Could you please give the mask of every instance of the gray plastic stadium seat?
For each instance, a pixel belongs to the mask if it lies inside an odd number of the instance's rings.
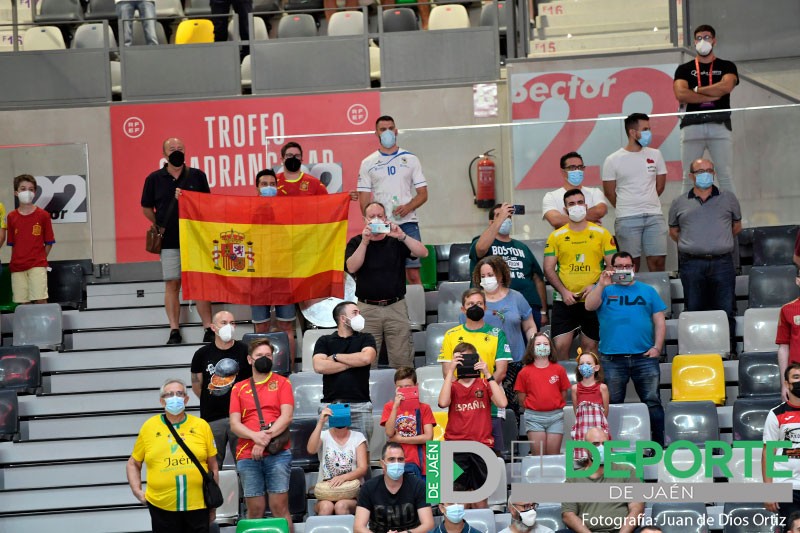
[[[17,395],[15,391],[11,390],[0,390],[0,440],[9,440],[13,439],[15,435],[19,433],[19,412]]]
[[[396,369],[371,369],[369,379],[369,383],[370,397],[373,404],[373,410],[377,413],[388,402],[394,399],[395,395],[394,374]]]
[[[654,503],[652,509],[653,522],[661,527],[663,533],[708,533],[707,518],[707,514],[705,504],[685,502],[686,503]]]
[[[139,46],[147,45],[145,38],[141,20],[137,19],[133,21],[132,40],[132,45]],[[156,27],[156,36],[159,45],[167,44],[166,34],[163,26],[160,21],[155,21]]]
[[[182,0],[155,0],[156,13],[158,17],[184,17],[183,7],[181,1]]]
[[[104,48],[103,23],[87,23],[78,27],[70,47],[74,49],[91,48]],[[112,30],[108,25],[108,44],[109,48],[117,48],[117,43]]]
[[[734,448],[729,463],[731,475],[729,482],[736,483],[762,483],[763,481],[760,465],[762,453],[762,448],[750,450],[752,456],[748,457],[744,449],[738,448]],[[715,467],[715,478],[718,474],[722,478],[723,473],[718,473]],[[751,473],[746,476],[746,472],[749,467]]]
[[[523,243],[527,245],[529,249],[533,252],[534,257],[540,266],[543,268],[544,256],[544,251],[546,244],[546,239],[532,239],[530,240],[522,240]]]
[[[437,361],[440,354],[444,336],[446,332],[454,327],[458,326],[458,322],[442,322],[438,323],[430,324],[426,330],[426,365],[438,365]]]
[[[512,441],[519,440],[519,429],[516,415],[512,409],[505,409],[505,417],[502,421],[502,431],[505,447],[502,451],[502,458],[511,461],[512,455]]]
[[[61,50],[66,48],[62,33],[57,26],[35,26],[24,31],[22,39],[23,46],[20,48],[26,51]]]
[[[311,15],[302,13],[296,13],[285,16],[280,19],[277,32],[278,38],[286,38],[313,37],[317,36],[317,27],[313,17]]]
[[[766,510],[763,503],[725,503],[723,507],[723,515],[729,517],[728,524],[724,525],[723,533],[749,533],[756,530],[766,533],[778,533],[782,531],[782,528],[778,526],[779,522],[779,518],[777,514]],[[755,524],[764,524],[756,527]]]
[[[289,378],[294,394],[295,405],[294,418],[312,418],[316,420],[318,417],[318,410],[322,397],[322,375],[312,372],[301,372],[299,373],[291,374]]]
[[[751,270],[749,276],[749,308],[779,307],[796,298],[800,295],[800,291],[795,283],[797,271],[796,267],[791,265],[781,266],[754,266]]]
[[[537,508],[536,525],[540,524],[544,527],[548,527],[554,531],[557,531],[565,527],[561,517],[561,505],[552,503],[539,503]]]
[[[740,398],[735,401],[733,407],[733,437],[734,441],[741,440],[762,440],[763,436],[764,422],[769,411],[781,403],[780,395],[779,396],[752,398]]]
[[[419,30],[417,19],[415,13],[411,8],[402,7],[400,8],[391,8],[383,11],[383,32],[414,31]]]
[[[27,304],[18,306],[15,310],[14,317],[13,346],[27,345],[35,345],[41,348],[54,348],[62,345],[62,312],[59,304],[52,303],[48,304]]]
[[[494,514],[492,510],[488,509],[469,509],[465,511],[464,519],[469,525],[484,533],[496,533]]]
[[[288,336],[284,331],[279,332],[261,333],[247,333],[242,338],[242,342],[249,346],[252,341],[259,339],[269,339],[275,350],[273,354],[273,370],[279,374],[286,376],[291,373],[291,356]]]
[[[634,443],[641,440],[651,440],[652,436],[650,426],[649,411],[645,403],[624,403],[609,405],[609,413],[608,417],[609,431],[615,440],[629,441],[633,448]]]
[[[430,405],[433,411],[447,411],[438,407],[438,397],[444,382],[441,367],[437,365],[435,366],[427,366],[416,369],[419,394],[419,401]]]
[[[669,275],[664,272],[648,272],[644,273],[636,273],[636,280],[651,286],[656,290],[666,307],[665,314],[666,318],[670,318],[672,315],[672,309],[671,286]]]
[[[310,516],[305,523],[305,533],[352,533],[354,525],[354,515],[333,515],[331,516]]]
[[[313,372],[313,362],[312,362],[315,344],[320,337],[331,334],[337,330],[333,328],[328,329],[309,329],[304,332],[302,340],[302,372]]]
[[[115,4],[115,0],[89,0],[88,4],[88,8],[84,18],[87,20],[115,20],[117,17]]]
[[[739,356],[738,370],[739,397],[753,397],[773,395],[779,395],[781,391],[781,379],[777,356],[777,352],[765,353],[752,353],[746,352]]]
[[[461,311],[462,294],[469,288],[469,281],[460,281],[456,282],[450,281],[440,283],[439,290],[439,301],[437,309],[438,322],[458,322]]]
[[[426,306],[424,289],[422,285],[416,284],[406,286],[406,301],[411,329],[414,331],[421,331],[426,323]]]
[[[710,401],[699,401],[697,402],[668,402],[665,407],[665,444],[668,445],[677,440],[687,440],[703,448],[707,440],[719,440],[719,423],[716,405]]]
[[[266,13],[270,12],[273,13],[281,11],[281,4],[280,0],[254,0],[253,5],[253,13]]]
[[[744,352],[772,352],[776,351],[778,347],[775,343],[780,310],[779,308],[756,308],[752,309],[747,309],[744,314]]]
[[[328,23],[328,28],[327,32],[328,36],[363,35],[365,30],[363,13],[360,11],[339,11],[332,15]]]
[[[522,482],[527,483],[564,483],[566,478],[565,455],[561,455],[527,456],[523,457],[521,465],[522,478]]]
[[[726,312],[717,310],[718,311],[684,311],[679,315],[678,348],[678,353],[682,355],[701,354],[719,354],[724,356],[730,352],[730,330]]]
[[[480,19],[479,26],[492,27],[497,23],[498,25],[500,35],[506,34],[508,16],[505,7],[505,1],[499,1],[496,6],[494,2],[486,4],[483,4],[480,15]],[[500,17],[498,21],[498,10],[500,14]]]
[[[186,0],[184,10],[185,15],[188,17],[206,16],[212,14],[210,4],[210,0]],[[254,7],[254,11],[256,11],[255,6]]]
[[[472,273],[469,267],[470,263],[469,252],[471,245],[470,243],[455,243],[450,245],[449,266],[449,273],[448,280],[452,282],[455,281],[470,281]]]
[[[317,454],[309,454],[306,447],[309,438],[317,424],[318,417],[300,419],[294,418],[290,425],[292,464],[294,466],[299,466],[305,469],[309,469],[317,465],[319,461]]]
[[[695,474],[690,477],[679,477],[671,473],[667,470],[665,461],[659,461],[657,468],[657,481],[660,483],[702,483],[707,481],[705,474],[705,458],[701,453],[701,467]],[[685,449],[679,449],[672,453],[671,464],[678,470],[682,472],[688,471],[695,463],[695,459],[692,451]]]
[[[34,393],[41,385],[41,364],[39,348],[35,346],[11,346],[7,347],[0,347],[0,389]]]
[[[743,272],[748,272],[753,263],[753,240],[754,228],[744,228],[737,237],[737,241],[739,252],[739,264]]]
[[[42,0],[40,11],[37,15],[34,11],[34,21],[38,23],[48,23],[75,22],[83,20],[83,8],[78,0]]]
[[[794,225],[781,226],[759,227],[753,229],[753,266],[782,265],[792,265],[795,240],[800,226]]]

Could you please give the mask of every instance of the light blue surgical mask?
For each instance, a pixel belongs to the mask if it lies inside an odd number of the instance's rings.
[[[462,521],[465,515],[465,510],[464,505],[460,504],[453,504],[445,507],[445,516],[448,521],[452,523],[458,523]]]
[[[277,195],[277,188],[273,186],[266,186],[260,188],[260,195],[264,197],[273,197]]]
[[[597,447],[598,457],[599,455],[598,464],[604,464],[604,447],[601,443],[601,445]]]
[[[696,180],[695,185],[700,189],[706,189],[710,188],[713,184],[714,178],[713,174],[706,172],[702,172],[695,176]]]
[[[387,149],[390,149],[395,146],[396,142],[396,137],[395,133],[391,130],[384,130],[380,136],[380,142],[382,146]]]
[[[576,187],[581,185],[584,178],[584,170],[572,170],[567,172],[567,180],[569,184]]]
[[[166,412],[172,415],[178,415],[184,411],[185,407],[184,397],[173,396],[165,399],[165,408]]]
[[[584,378],[588,378],[593,376],[595,372],[593,365],[587,364],[589,363],[580,364],[578,368],[581,374]]]
[[[638,139],[639,144],[643,147],[647,147],[650,143],[652,139],[652,134],[650,130],[645,130],[641,132],[641,136],[639,140]]]
[[[498,229],[498,233],[505,236],[510,235],[512,228],[512,223],[511,219],[505,219],[501,224],[500,228]]]
[[[387,473],[392,480],[398,480],[402,478],[404,473],[405,463],[403,462],[396,462],[394,463],[387,463]]]

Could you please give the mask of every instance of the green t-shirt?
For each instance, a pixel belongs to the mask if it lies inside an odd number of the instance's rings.
[[[506,242],[495,239],[484,257],[493,256],[498,256],[503,258],[510,270],[511,280],[510,288],[522,293],[531,307],[542,307],[542,303],[533,279],[535,274],[544,281],[544,275],[540,265],[527,245],[516,239]],[[481,258],[477,257],[475,246],[479,237],[475,237],[472,242],[469,253],[470,263],[470,272],[473,272],[476,265]]]
[[[619,530],[609,524],[622,523],[622,521],[628,513],[628,506],[626,502],[564,502],[562,506],[562,512],[574,512],[580,519],[585,515],[602,519],[599,525],[590,528],[592,532],[610,533]],[[607,483],[611,484],[630,483],[639,483],[640,481],[636,478],[634,469],[628,465],[613,464],[614,470],[627,470],[630,475],[626,478],[608,478],[604,475],[596,479],[586,478],[567,478],[565,483]]]

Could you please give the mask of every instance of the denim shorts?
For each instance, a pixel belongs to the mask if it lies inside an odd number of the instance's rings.
[[[559,409],[551,411],[539,412],[526,409],[523,416],[526,432],[543,432],[553,434],[564,434],[564,419],[563,410]]]
[[[289,304],[285,305],[275,305],[275,312],[277,320],[286,322],[295,320],[296,316],[295,308],[295,304]],[[263,323],[269,321],[271,317],[271,306],[267,305],[261,306],[251,306],[252,323]]]
[[[421,242],[421,235],[418,223],[414,222],[407,222],[400,225],[400,228],[409,236]],[[421,262],[419,258],[410,258],[406,260],[406,268],[420,268]]]
[[[630,253],[632,257],[637,258],[643,255],[650,257],[667,255],[667,243],[668,227],[662,214],[645,214],[619,218],[615,222],[615,237],[618,249]]]
[[[245,498],[263,496],[265,491],[271,494],[285,493],[289,491],[292,455],[290,450],[285,450],[275,455],[266,455],[259,461],[251,459],[245,459],[237,461],[237,470],[240,474]]]

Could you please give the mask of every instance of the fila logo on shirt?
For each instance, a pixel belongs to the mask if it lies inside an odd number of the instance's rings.
[[[626,295],[614,295],[608,297],[606,304],[608,306],[615,304],[622,306],[645,306],[646,302],[644,298],[640,295],[633,298]]]

